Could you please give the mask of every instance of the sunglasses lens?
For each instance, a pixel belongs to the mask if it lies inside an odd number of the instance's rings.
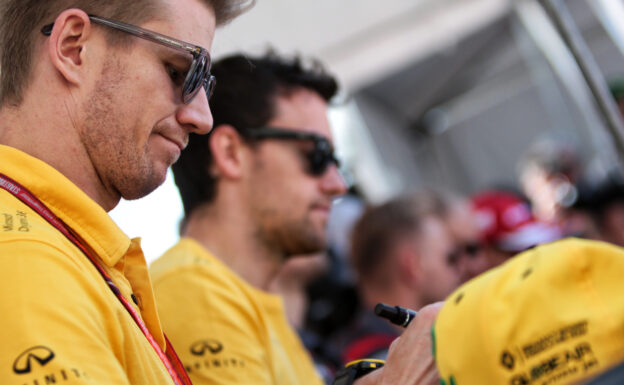
[[[323,158],[319,156],[318,152],[314,151],[310,154],[310,173],[315,176],[319,176],[322,175],[327,167],[325,163],[326,162]]]
[[[203,81],[205,82],[204,87],[205,88],[208,100],[210,100],[211,97],[214,91],[214,89],[216,85],[216,78],[212,75],[207,75],[206,79]]]
[[[470,256],[475,256],[479,253],[481,249],[481,245],[478,243],[470,243],[465,245],[465,252]]]
[[[329,143],[325,141],[321,140],[315,142],[314,150],[310,153],[309,157],[310,165],[310,171],[312,175],[319,176],[324,174],[330,165],[330,164],[334,163],[338,168],[338,161],[334,156],[333,151]]]
[[[195,95],[197,86],[196,83],[197,79],[197,71],[199,64],[200,64],[198,60],[193,60],[193,61],[188,71],[183,87],[183,102],[188,103],[192,100]]]
[[[199,90],[204,84],[204,80],[207,75],[208,77],[207,57],[202,55],[197,59],[193,60],[191,66],[187,75],[183,90],[183,99],[184,103],[189,103],[195,96]]]
[[[447,264],[452,265],[456,265],[458,262],[460,257],[459,253],[455,250],[456,251],[449,252],[447,256]]]

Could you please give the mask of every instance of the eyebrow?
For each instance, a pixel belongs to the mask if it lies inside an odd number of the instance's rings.
[[[180,51],[169,49],[165,46],[161,46],[162,48],[164,58],[168,61],[172,62],[172,64],[184,63],[184,65],[190,65],[193,59],[192,55],[188,54],[188,55]]]

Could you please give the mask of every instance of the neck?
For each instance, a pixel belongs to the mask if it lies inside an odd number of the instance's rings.
[[[19,107],[3,106],[0,110],[0,143],[15,148],[36,158],[48,164],[64,175],[92,199],[107,211],[115,207],[120,199],[119,193],[107,190],[101,181],[79,137],[79,128],[74,125],[75,120],[70,113],[68,106],[63,101],[51,100],[40,100],[35,96],[25,98]]]
[[[284,257],[276,250],[270,248],[257,238],[254,228],[248,217],[236,209],[236,205],[216,203],[209,206],[204,206],[195,210],[190,217],[183,235],[191,238],[197,241],[252,286],[267,291],[271,282],[284,262]],[[219,193],[222,197],[227,194]],[[224,200],[231,200],[231,196]]]
[[[272,280],[269,289],[273,293],[280,295],[284,301],[286,314],[288,320],[290,324],[294,329],[299,330],[303,327],[305,314],[308,305],[308,301],[305,290],[305,284],[299,281],[281,279],[276,279]]]

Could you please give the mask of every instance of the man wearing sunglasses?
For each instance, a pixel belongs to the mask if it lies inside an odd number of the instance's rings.
[[[295,331],[286,319],[281,299],[266,290],[282,265],[292,256],[322,251],[326,245],[325,227],[333,198],[345,193],[346,187],[338,171],[327,114],[328,102],[337,91],[337,82],[317,64],[305,68],[299,59],[284,59],[272,53],[262,57],[231,56],[213,64],[212,72],[220,81],[210,102],[216,126],[209,136],[191,135],[189,145],[173,168],[175,181],[180,190],[185,210],[185,227],[181,241],[150,267],[161,321],[195,384],[322,384]]]
[[[1,73],[0,80],[0,283],[3,295],[0,305],[3,348],[0,354],[0,384],[190,384],[161,329],[139,241],[129,239],[106,214],[122,199],[142,198],[163,182],[168,167],[178,158],[191,133],[206,134],[213,124],[207,100],[215,81],[210,72],[210,49],[216,27],[242,12],[249,0],[172,0],[98,1],[76,0],[4,0],[0,24]]]
[[[323,250],[327,244],[325,227],[332,199],[344,193],[346,188],[338,172],[327,115],[328,102],[337,91],[336,81],[317,63],[307,66],[297,59],[286,59],[271,53],[261,57],[250,57],[239,54],[223,59],[213,65],[212,73],[220,80],[211,101],[215,127],[209,136],[191,135],[189,145],[172,169],[182,197],[185,215],[181,241],[151,265],[151,272],[160,318],[194,384],[310,385],[322,383],[294,330],[288,324],[281,299],[265,291],[281,267],[290,257]],[[431,354],[431,325],[439,306],[422,309],[414,323],[390,351],[387,368],[358,380],[358,385],[438,384]]]

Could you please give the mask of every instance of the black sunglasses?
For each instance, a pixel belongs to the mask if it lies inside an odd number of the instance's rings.
[[[468,256],[469,258],[473,258],[477,256],[481,251],[483,247],[481,243],[474,241],[476,242],[469,242],[462,244],[458,246],[452,251],[447,255],[447,260],[448,264],[453,265],[457,264],[460,258],[464,255]]]
[[[288,140],[307,141],[311,141],[314,145],[313,149],[305,154],[308,162],[308,172],[314,176],[320,176],[324,174],[332,163],[338,168],[340,164],[334,154],[334,150],[330,142],[324,137],[314,133],[291,130],[265,126],[257,128],[244,130],[241,133],[245,138],[254,140],[269,139]]]
[[[141,38],[184,52],[190,53],[193,58],[192,62],[187,72],[182,88],[182,99],[185,104],[189,104],[196,95],[200,88],[204,88],[209,100],[216,83],[215,77],[210,74],[211,61],[210,56],[207,50],[199,46],[195,45],[152,31],[136,26],[115,20],[89,15],[90,20],[96,23],[128,33],[137,37]],[[41,32],[48,37],[51,34],[54,23],[43,26]]]

